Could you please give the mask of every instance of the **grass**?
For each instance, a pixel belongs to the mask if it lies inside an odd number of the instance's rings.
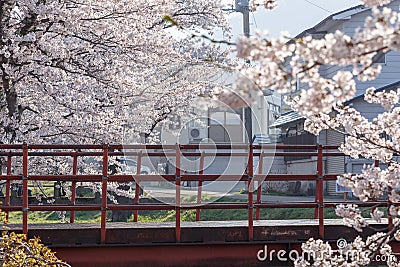
[[[281,209],[262,209],[260,213],[260,219],[265,220],[274,220],[297,219],[313,219],[314,215],[314,209],[304,208],[295,209],[293,208],[283,208]],[[248,215],[247,210],[241,209],[232,209],[228,210],[201,210],[201,221],[220,221],[243,220],[248,220]],[[139,215],[138,220],[140,222],[166,222],[175,221],[175,210],[169,211],[152,211],[145,215]],[[181,221],[195,221],[196,215],[196,210],[185,210],[181,212]],[[323,212],[325,217],[327,219],[339,218],[335,214],[333,209],[328,209]],[[133,217],[128,220],[133,222]]]
[[[260,219],[265,220],[274,220],[297,219],[314,219],[314,208],[282,208],[280,209],[274,208],[268,209],[260,209]],[[213,221],[248,220],[248,213],[247,209],[236,209],[218,210],[211,209],[207,210],[201,210],[201,221]],[[175,213],[174,209],[169,211],[146,211],[141,213],[138,218],[138,221],[143,222],[162,222],[175,221]],[[195,221],[196,215],[196,210],[183,210],[181,213],[181,221]],[[331,219],[338,218],[335,213],[334,208],[324,209],[324,218]],[[244,202],[247,200],[241,200],[226,197],[216,200],[216,202]],[[185,203],[196,203],[192,200],[196,198],[195,197],[185,198]],[[210,199],[210,197],[205,196],[205,200]],[[127,221],[133,221],[133,217],[132,217]],[[254,210],[254,217],[255,215],[255,208]]]
[[[33,212],[29,212],[28,217],[28,221],[33,224],[48,223],[61,223],[62,221],[61,216],[62,218],[62,213],[53,211],[37,211]],[[97,223],[101,221],[101,211],[76,211],[75,214],[75,223]],[[9,217],[8,224],[22,224],[22,212],[9,212]],[[65,211],[64,215],[65,217],[64,221],[69,223],[70,213]],[[111,211],[107,211],[107,218],[111,218]]]
[[[301,219],[314,219],[314,208],[269,208],[260,210],[260,220],[278,220]],[[205,209],[201,211],[201,221],[215,221],[244,220],[248,219],[248,209],[229,209],[223,210]],[[175,221],[175,210],[166,211],[162,210],[160,211],[139,211],[138,222],[166,222]],[[61,213],[53,212],[35,211],[37,212],[29,212],[29,223],[61,223]],[[75,222],[80,223],[99,223],[101,219],[101,211],[79,211],[75,213]],[[218,202],[246,202],[246,200],[241,200],[225,197],[216,200],[209,196],[203,195],[202,203],[215,201]],[[196,215],[196,210],[181,210],[181,221],[195,221]],[[22,212],[10,212],[9,219],[9,224],[22,224]],[[340,218],[335,213],[334,208],[324,209],[324,217],[328,219]],[[196,196],[182,198],[182,203],[196,203]],[[370,209],[362,209],[364,217],[369,217]],[[65,222],[69,222],[69,212],[65,212]],[[107,211],[107,216],[109,222],[111,219],[111,211]],[[133,222],[133,215],[127,220]],[[254,208],[254,218],[256,212]]]

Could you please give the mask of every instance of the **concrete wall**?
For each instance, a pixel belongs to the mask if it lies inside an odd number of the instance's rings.
[[[316,168],[317,164],[316,157],[312,157],[311,159],[307,160],[300,160],[287,163],[288,174],[316,174]],[[288,182],[288,192],[292,194],[299,195],[315,195],[315,182],[305,181],[294,181],[292,182]]]
[[[275,156],[275,157],[267,159],[267,164],[264,165],[263,172],[265,174],[287,174],[287,166],[284,160],[284,156]],[[267,192],[287,192],[288,190],[288,184],[287,182],[275,181],[265,181],[263,184],[263,190]],[[270,165],[268,171],[266,168]]]

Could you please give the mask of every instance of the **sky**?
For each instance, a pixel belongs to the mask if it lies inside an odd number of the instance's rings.
[[[278,0],[278,7],[271,11],[262,9],[259,10],[250,14],[250,20],[251,34],[257,29],[263,31],[268,29],[270,37],[279,37],[281,31],[289,32],[293,36],[307,29],[312,27],[331,14],[360,4],[360,0]],[[235,36],[242,33],[243,29],[242,24],[242,13],[234,12],[229,15],[229,20]],[[223,0],[223,2],[229,6],[235,6],[235,0]]]

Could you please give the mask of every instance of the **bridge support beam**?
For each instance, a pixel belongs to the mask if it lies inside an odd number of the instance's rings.
[[[83,246],[71,247],[59,247],[53,248],[57,253],[58,257],[66,261],[74,267],[107,267],[111,266],[116,267],[139,266],[169,266],[173,267],[226,266],[238,267],[249,266],[274,266],[291,265],[290,261],[285,262],[279,261],[276,253],[281,250],[287,251],[286,256],[289,260],[289,249],[293,249],[300,250],[301,243],[296,244],[274,243],[269,244],[263,243],[243,243],[241,244],[185,244],[163,245],[108,246],[99,246],[87,247]],[[257,253],[261,258],[265,257],[266,247],[268,252],[266,260],[258,260]],[[271,252],[272,262],[269,258]]]

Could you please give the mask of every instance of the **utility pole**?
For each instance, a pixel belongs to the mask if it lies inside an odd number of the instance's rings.
[[[243,17],[243,32],[245,37],[250,37],[250,33],[249,16],[250,12],[249,7],[249,0],[235,0],[235,9],[234,11],[242,13]],[[252,129],[252,113],[251,106],[250,106],[244,109],[244,123],[248,138],[248,142],[251,143],[252,141],[253,136]]]
[[[249,15],[249,0],[235,0],[235,11],[238,12],[242,13],[243,17],[243,30],[244,36],[249,37],[250,37]]]

